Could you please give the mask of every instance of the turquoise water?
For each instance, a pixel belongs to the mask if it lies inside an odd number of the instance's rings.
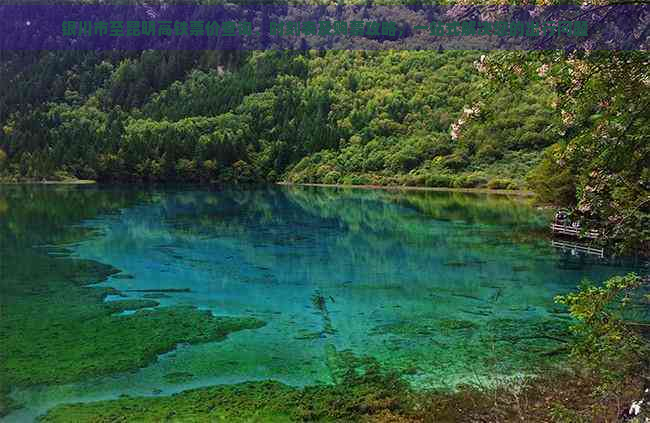
[[[101,191],[103,201],[130,199],[112,213],[100,213],[69,224],[85,235],[55,242],[69,249],[71,256],[110,264],[123,272],[98,285],[117,288],[130,298],[142,298],[153,294],[133,290],[182,289],[187,292],[168,292],[156,299],[162,307],[181,304],[207,309],[217,316],[252,316],[268,322],[263,328],[233,333],[223,342],[179,346],[138,371],[90,379],[72,384],[15,389],[12,396],[27,406],[7,417],[6,421],[24,421],[59,403],[115,398],[121,395],[159,395],[211,384],[273,379],[297,386],[334,382],[337,351],[375,358],[382,366],[399,372],[417,389],[455,386],[460,383],[481,383],[533,373],[543,364],[552,364],[553,353],[562,350],[568,317],[553,301],[554,296],[574,289],[583,277],[600,282],[611,275],[628,273],[633,267],[555,250],[546,235],[549,216],[519,198],[439,192],[403,192],[340,189],[274,187],[270,188],[209,190],[193,188],[136,191],[124,188],[74,188],[78,190]],[[52,228],[45,219],[41,225],[26,226],[14,242],[52,241]],[[4,201],[4,210],[20,206],[17,198],[29,199],[29,189]],[[66,195],[50,197],[62,214],[66,214]],[[69,204],[69,208],[91,207],[92,196],[85,202]],[[181,372],[187,376],[171,380],[169,374]],[[11,247],[6,239],[2,248]]]

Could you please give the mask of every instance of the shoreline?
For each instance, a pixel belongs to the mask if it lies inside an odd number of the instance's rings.
[[[79,179],[73,179],[75,180],[52,181],[53,180],[31,181],[8,181],[0,180],[0,185],[90,185],[97,184],[97,181],[93,180]]]
[[[436,187],[426,187],[410,186],[390,185],[386,186],[378,185],[356,185],[336,184],[306,183],[276,182],[277,185],[288,186],[301,186],[316,187],[339,188],[349,188],[358,189],[377,190],[400,191],[423,191],[446,192],[455,192],[468,193],[487,194],[508,195],[526,197],[532,197],[535,195],[532,191],[520,190],[488,189],[490,188],[458,188]]]
[[[421,191],[444,192],[474,193],[477,194],[491,194],[511,196],[532,197],[535,195],[533,191],[521,190],[491,189],[487,188],[460,188],[438,187],[429,187],[394,185],[370,185],[366,184],[362,185],[333,184],[313,183],[294,183],[282,181],[280,182],[270,183],[270,185],[334,188],[344,188],[374,190],[399,191]],[[50,180],[38,181],[8,181],[0,180],[0,186],[5,185],[97,185],[101,184],[94,180],[78,179],[73,180],[55,181]],[[127,185],[141,185],[136,183]],[[204,184],[208,186],[214,184]],[[159,185],[165,185],[164,183]]]

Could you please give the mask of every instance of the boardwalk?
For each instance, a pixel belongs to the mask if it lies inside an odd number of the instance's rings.
[[[550,226],[553,233],[556,234],[566,235],[580,238],[584,238],[595,239],[599,238],[600,234],[597,230],[590,230],[584,231],[580,228],[576,228],[572,226],[553,223]]]
[[[583,253],[597,256],[601,258],[605,257],[603,248],[596,248],[586,245],[584,245],[568,242],[552,240],[551,243],[552,246],[573,253]]]

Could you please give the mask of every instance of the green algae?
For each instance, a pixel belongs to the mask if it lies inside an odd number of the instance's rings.
[[[272,422],[293,421],[287,409],[289,404],[298,398],[297,391],[289,387],[276,382],[262,382],[207,388],[188,391],[169,397],[143,398],[122,398],[118,400],[85,404],[76,404],[57,407],[39,420],[43,422],[101,422],[124,421],[153,422],[181,420],[185,422]]]
[[[311,300],[312,304],[316,310],[317,313],[320,314],[323,322],[323,327],[320,333],[318,333],[318,337],[323,337],[328,335],[332,335],[336,333],[336,331],[333,326],[327,305],[327,301],[324,295],[318,290],[312,295]],[[300,339],[313,339],[316,334],[312,333],[310,334],[302,334]],[[329,300],[333,301],[332,296]]]
[[[101,213],[110,213],[131,203],[132,198],[141,201],[147,199],[138,195],[70,189],[58,190],[25,189],[18,187],[0,192],[0,198],[5,204],[0,221],[0,293],[0,417],[20,406],[8,396],[12,388],[40,384],[66,383],[92,376],[134,369],[155,359],[157,354],[172,349],[179,343],[191,343],[223,339],[228,333],[243,329],[260,327],[264,323],[255,319],[214,318],[210,313],[190,308],[176,308],[137,312],[129,316],[112,316],[117,312],[157,306],[158,302],[133,299],[105,302],[107,295],[126,296],[113,288],[91,288],[86,285],[102,282],[109,276],[118,274],[120,270],[92,261],[66,258],[72,250],[52,244],[73,243],[92,235],[94,229],[77,226],[73,224]],[[30,201],[24,201],[27,190]],[[43,230],[34,231],[33,226]]]
[[[294,339],[301,340],[313,340],[322,338],[325,334],[321,331],[317,331],[313,332],[303,331],[305,332],[300,332],[298,335],[294,336]]]
[[[189,380],[193,378],[195,376],[191,373],[187,372],[174,372],[166,374],[165,375],[164,377],[167,383],[175,384]]]
[[[446,320],[441,320],[437,323],[442,331],[448,331],[469,330],[474,330],[478,328],[477,324],[473,322],[465,320],[461,320],[445,319]]]
[[[132,370],[149,364],[160,354],[171,350],[181,343],[195,343],[221,340],[234,331],[262,327],[264,322],[251,318],[220,318],[192,307],[173,307],[142,310],[160,305],[156,300],[131,298],[115,301],[104,301],[108,295],[127,297],[124,293],[112,288],[87,286],[105,281],[110,276],[120,277],[118,269],[94,261],[69,258],[70,250],[55,244],[70,244],[93,234],[93,229],[73,225],[83,219],[90,218],[100,213],[110,213],[130,203],[130,193],[121,198],[114,193],[69,189],[53,191],[30,190],[30,201],[25,202],[21,187],[1,192],[0,196],[8,199],[8,206],[0,220],[0,246],[12,246],[2,249],[0,264],[0,358],[0,417],[20,406],[8,396],[12,388],[46,384],[62,384],[97,376]],[[118,315],[126,310],[137,310],[131,315]],[[42,231],[29,230],[35,225],[41,227]],[[147,200],[136,195],[138,201]]]
[[[545,339],[564,343],[569,342],[572,337],[569,328],[569,324],[567,321],[554,318],[541,318],[525,321],[521,319],[510,319],[503,318],[489,320],[486,324],[487,332],[487,336],[491,336],[496,339],[513,343],[535,339]]]
[[[136,278],[132,275],[128,274],[120,274],[122,273],[111,276],[114,279],[134,279]]]
[[[349,350],[337,350],[333,344],[327,344],[325,347],[325,355],[326,363],[332,379],[337,384],[342,384],[348,379],[374,372],[382,368],[379,363],[374,357],[365,355],[358,356]]]
[[[132,289],[124,290],[124,292],[148,293],[187,293],[191,292],[190,288],[169,288],[165,289]]]
[[[412,361],[396,362],[392,364],[408,380],[415,383],[427,383],[425,379],[430,374],[445,374],[443,369],[449,369],[449,374],[458,373],[459,363],[464,363],[461,373],[474,375],[464,380],[475,379],[487,383],[502,377],[508,377],[523,373],[532,375],[544,373],[547,369],[556,367],[567,354],[566,343],[570,337],[569,324],[566,320],[547,317],[507,318],[496,317],[493,312],[487,312],[479,319],[474,320],[448,319],[436,319],[424,317],[376,326],[369,334],[384,337],[387,348],[398,356],[403,345],[418,337],[424,338],[441,353],[432,362]]]
[[[147,308],[152,308],[156,307],[160,304],[156,301],[145,299],[129,299],[123,300],[110,301],[105,304],[115,313],[120,313],[118,312],[137,310]]]
[[[19,257],[10,257],[2,262],[0,270],[3,275],[2,318],[0,322],[0,336],[3,340],[0,357],[0,412],[6,413],[15,405],[6,397],[11,387],[68,383],[90,377],[126,371],[147,365],[160,354],[171,350],[180,343],[196,343],[222,340],[231,332],[264,326],[262,321],[252,318],[215,317],[208,311],[202,311],[190,306],[179,306],[137,311],[130,315],[115,315],[119,311],[156,307],[157,301],[134,299],[104,302],[105,296],[115,293],[115,289],[88,287],[84,284],[100,282],[117,270],[94,262],[69,259],[56,259],[24,253]],[[30,266],[12,266],[25,258],[29,256]]]
[[[439,319],[420,319],[412,321],[407,321],[377,326],[371,333],[375,335],[389,334],[412,337],[413,336],[432,336],[437,334],[448,335],[455,332],[469,332],[474,331],[479,328],[479,325],[467,320]]]
[[[142,296],[142,298],[149,299],[153,299],[170,298],[170,296],[164,293],[147,293]]]
[[[128,398],[90,403],[63,405],[56,407],[40,418],[40,422],[100,422],[123,421],[153,422],[166,421],[201,422],[291,422],[298,421],[347,422],[358,421],[366,417],[375,415],[398,414],[408,415],[413,408],[411,395],[406,383],[395,374],[382,369],[373,358],[359,357],[348,351],[339,352],[332,346],[327,347],[333,370],[340,376],[334,385],[319,385],[297,388],[273,381],[250,382],[195,389],[164,397]]]

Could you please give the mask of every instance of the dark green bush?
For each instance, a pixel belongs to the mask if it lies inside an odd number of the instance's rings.
[[[567,306],[571,315],[577,322],[571,327],[576,336],[576,341],[572,346],[571,355],[582,367],[594,370],[603,376],[606,390],[615,389],[616,384],[632,372],[638,371],[642,366],[647,365],[648,344],[626,320],[626,311],[630,305],[640,301],[641,294],[638,289],[642,286],[642,279],[633,273],[625,276],[616,276],[609,279],[601,286],[596,286],[587,281],[583,282],[578,292],[556,297],[556,302]]]
[[[490,189],[516,189],[517,187],[516,183],[510,179],[506,178],[496,178],[491,180],[490,180],[486,186]]]
[[[503,152],[498,149],[498,148],[491,144],[485,144],[479,148],[476,154],[477,159],[483,162],[488,163],[492,163],[503,158]]]
[[[576,178],[571,168],[562,158],[562,154],[563,150],[562,146],[556,144],[544,151],[542,159],[538,165],[527,177],[528,186],[537,193],[542,202],[546,202],[563,205],[571,205],[576,203]]]
[[[371,184],[371,182],[367,176],[363,175],[349,175],[343,178],[343,184],[348,185],[366,185]]]
[[[406,175],[404,179],[404,185],[409,186],[424,186],[427,184],[425,183],[426,177],[423,175]]]
[[[331,171],[325,175],[322,179],[322,183],[329,184],[338,184],[341,179],[341,175],[339,172],[335,171]]]
[[[427,175],[425,183],[427,187],[452,187],[454,184],[454,180],[452,177],[445,175]]]
[[[485,177],[477,175],[468,175],[459,177],[455,180],[454,187],[459,188],[476,188],[484,186],[487,184],[487,180]]]
[[[459,153],[456,153],[448,156],[444,159],[444,166],[449,169],[458,171],[464,169],[469,165],[469,161],[467,157],[463,154]]]

